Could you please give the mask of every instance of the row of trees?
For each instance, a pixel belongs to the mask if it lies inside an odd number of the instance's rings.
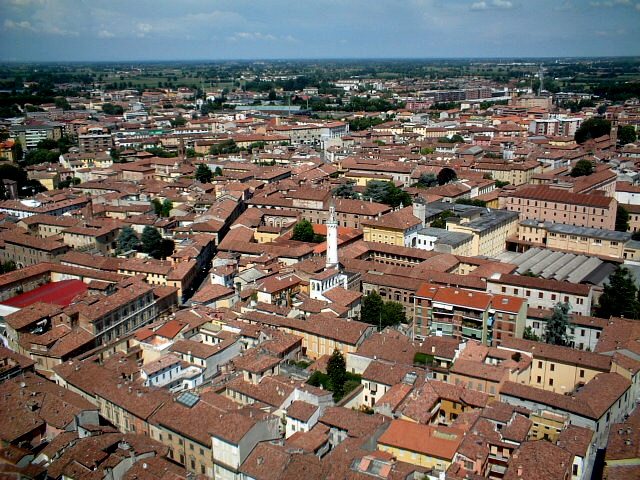
[[[611,130],[611,121],[601,118],[592,118],[584,121],[576,132],[575,137],[576,142],[581,144],[590,139],[596,138],[610,134]],[[617,132],[618,142],[622,144],[632,143],[637,140],[637,133],[634,127],[630,125],[620,125]]]
[[[146,253],[153,258],[158,259],[164,259],[173,253],[175,245],[173,240],[164,239],[156,228],[151,226],[145,226],[141,236],[139,237],[133,228],[129,226],[123,226],[117,239],[118,252],[125,252],[135,250]]]
[[[363,199],[385,204],[395,208],[400,205],[407,206],[412,205],[412,200],[410,195],[402,189],[398,187],[391,181],[371,180],[367,185],[364,191],[360,195],[356,190],[355,183],[351,182],[341,184],[334,192],[334,195],[339,198],[354,199]]]

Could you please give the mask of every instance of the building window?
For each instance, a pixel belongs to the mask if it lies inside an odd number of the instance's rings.
[[[550,371],[552,371],[552,373],[555,369],[555,365],[554,364],[550,364]]]
[[[551,377],[549,380],[549,386],[553,386],[553,380]]]

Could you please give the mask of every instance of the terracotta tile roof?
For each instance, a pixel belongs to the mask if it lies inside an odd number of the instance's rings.
[[[385,417],[378,415],[369,415],[365,413],[341,407],[328,407],[320,418],[320,422],[330,427],[336,428],[340,430],[346,431],[348,436],[361,438],[372,434],[386,421]]]
[[[433,301],[436,302],[454,305],[461,306],[478,310],[487,310],[491,302],[492,296],[489,294],[467,290],[443,287],[438,289],[438,290],[433,297]]]
[[[42,319],[49,318],[59,314],[63,311],[60,306],[48,303],[36,302],[27,307],[23,308],[4,317],[6,323],[14,329],[19,330],[37,322]]]
[[[555,280],[540,278],[508,274],[500,274],[486,281],[493,283],[517,286],[528,288],[545,290],[549,291],[573,294],[583,296],[588,296],[591,289],[590,286]]]
[[[570,425],[558,435],[556,444],[576,456],[586,457],[593,439],[594,434],[593,430],[575,425]],[[615,429],[615,424],[610,428],[612,433]],[[609,446],[612,446],[610,441],[607,448],[607,452],[609,452]]]
[[[403,380],[408,373],[417,373],[417,368],[416,367],[374,360],[370,362],[368,366],[365,370],[362,375],[363,380],[371,381],[389,386],[395,385]]]
[[[175,320],[170,320],[154,332],[156,335],[171,339],[175,338],[178,333],[183,330],[187,323]]]
[[[542,358],[601,371],[609,373],[611,364],[611,357],[609,356],[591,352],[578,350],[568,347],[554,345],[511,337],[505,337],[502,342],[501,347],[507,349],[513,349],[531,353],[534,358]]]
[[[592,419],[597,420],[620,398],[629,387],[630,383],[627,379],[616,373],[601,373],[588,382],[582,389],[572,396],[563,395],[508,381],[504,383],[501,389],[501,394],[516,398],[527,399],[534,402],[550,406]]]
[[[511,197],[564,203],[588,206],[592,207],[609,208],[612,204],[613,198],[600,195],[586,194],[579,194],[558,189],[554,189],[547,186],[535,186],[520,189],[510,193]]]
[[[286,410],[287,416],[301,421],[306,423],[311,417],[318,409],[319,407],[306,402],[297,400],[297,401],[292,402],[290,406]]]
[[[364,226],[370,226],[376,228],[386,228],[404,231],[420,224],[421,220],[414,216],[412,207],[405,207],[405,208],[382,215],[379,219],[365,220],[360,223]]]
[[[423,425],[403,420],[393,420],[388,428],[378,439],[378,445],[385,445],[408,451],[419,453],[430,456],[451,461],[457,450],[464,436],[464,431],[456,428],[427,425]]]
[[[538,440],[530,442],[525,442],[514,452],[509,460],[508,467],[503,480],[520,480],[527,479],[550,480],[562,480],[571,476],[573,461],[573,455],[564,449],[553,444],[545,440]]]

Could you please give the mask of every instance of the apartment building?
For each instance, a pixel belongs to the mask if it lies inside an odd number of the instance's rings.
[[[523,243],[543,245],[551,249],[568,251],[574,253],[580,253],[588,255],[625,259],[625,247],[631,238],[632,234],[627,232],[622,232],[600,228],[585,227],[530,219],[523,219],[518,226],[518,240]]]
[[[584,227],[590,227],[610,230],[614,230],[617,206],[615,198],[592,194],[582,194],[572,193],[565,190],[553,188],[545,185],[529,187],[507,193],[500,197],[500,205],[508,210],[519,212],[521,218],[538,220],[544,222],[560,223]]]
[[[480,292],[451,287],[441,287],[437,285],[423,283],[415,294],[413,332],[414,337],[423,338],[432,334],[448,336],[458,339],[476,339],[487,345],[499,345],[507,337],[521,337],[526,322],[527,300],[516,296]]]
[[[521,353],[520,354],[532,357],[530,376],[528,384],[537,388],[557,393],[566,394],[573,392],[576,388],[581,387],[601,373],[608,373],[611,368],[611,357],[587,351],[577,351],[571,348],[526,340],[518,338],[510,338],[505,340],[499,348]]]
[[[591,287],[587,285],[541,278],[508,274],[496,274],[487,279],[487,291],[491,293],[500,293],[508,295],[526,297],[529,307],[534,308],[552,310],[558,302],[567,302],[571,304],[573,313],[590,316],[593,299],[593,292]]]

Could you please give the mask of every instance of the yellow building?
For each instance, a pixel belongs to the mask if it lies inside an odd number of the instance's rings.
[[[407,463],[444,472],[449,467],[458,448],[464,437],[464,432],[456,428],[428,425],[424,425],[403,420],[393,420],[387,430],[378,438],[377,445],[378,450],[390,453],[399,460]]]
[[[365,242],[374,242],[407,247],[417,247],[417,238],[422,222],[413,213],[412,207],[407,207],[383,215],[376,219],[363,221],[361,224],[363,229]]]
[[[503,341],[503,347],[532,357],[529,385],[541,389],[561,394],[566,394],[574,391],[576,387],[586,384],[599,374],[609,372],[611,368],[611,357],[591,352],[576,350],[566,347],[515,338],[508,338]]]
[[[533,219],[526,219],[521,221],[518,227],[518,240],[522,242],[544,245],[551,249],[568,251],[574,253],[582,253],[588,255],[616,258],[624,258],[635,259],[638,255],[633,243],[626,248],[627,244],[631,238],[631,233],[611,230],[546,222]]]
[[[559,434],[569,426],[569,415],[556,413],[545,410],[539,410],[541,411],[532,412],[530,418],[532,425],[529,434],[529,440],[534,440],[545,439],[554,442],[557,440]]]
[[[470,256],[480,256],[495,257],[506,250],[506,239],[517,234],[518,222],[518,214],[505,210],[477,209],[472,211],[460,213],[460,217],[451,217],[446,219],[447,230],[454,232],[466,233],[473,236]]]

